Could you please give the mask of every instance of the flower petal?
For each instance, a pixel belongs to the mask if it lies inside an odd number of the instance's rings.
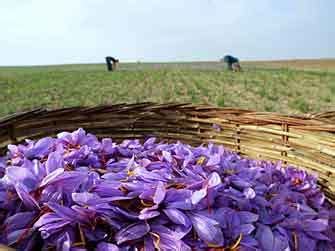
[[[165,186],[163,182],[159,181],[157,184],[157,185],[154,196],[153,197],[153,201],[155,204],[159,204],[164,200],[166,193],[166,191]]]
[[[60,175],[65,172],[63,168],[58,168],[56,169],[52,172],[47,175],[41,182],[40,186],[42,187],[47,185],[53,181]]]
[[[202,199],[206,197],[207,193],[207,188],[203,188],[203,189],[193,192],[191,199],[193,205],[195,205],[199,203]]]
[[[142,222],[138,223],[135,223],[130,225],[125,228],[124,228],[115,234],[115,240],[116,240],[118,245],[124,243],[124,242],[138,239],[142,237],[148,233],[150,229],[149,225],[147,223],[143,223]]]
[[[96,251],[119,251],[120,249],[115,245],[111,243],[104,242],[100,242],[97,246]]]
[[[39,210],[40,208],[38,202],[28,193],[26,188],[25,187],[25,186],[20,183],[18,183],[15,185],[16,191],[17,193],[20,198],[26,207],[31,210]]]
[[[61,154],[57,152],[53,152],[51,153],[50,153],[46,162],[46,166],[47,174],[49,174],[53,172],[54,171],[59,168],[63,168],[64,166],[64,162],[63,158]]]
[[[216,187],[217,186],[221,184],[222,182],[220,176],[217,172],[214,172],[210,174],[208,178],[208,188]]]
[[[28,192],[36,188],[38,181],[34,175],[29,169],[25,168],[12,166],[13,167],[10,167],[6,168],[6,175],[9,179],[13,185],[21,183],[19,184],[21,184],[25,186],[26,189],[27,187]]]
[[[189,214],[190,218],[192,222],[193,226],[199,237],[202,240],[213,245],[215,245],[222,246],[224,242],[223,234],[220,228],[218,222],[215,226],[213,223],[213,220],[209,219],[209,218],[199,214]]]
[[[249,223],[256,222],[259,218],[260,217],[256,214],[246,211],[242,211],[238,212],[238,215],[241,221],[241,222],[245,223]]]
[[[172,222],[176,224],[180,224],[186,226],[188,226],[190,223],[190,221],[186,215],[181,211],[180,210],[171,208],[172,209],[165,209],[163,210],[164,212],[169,218]]]

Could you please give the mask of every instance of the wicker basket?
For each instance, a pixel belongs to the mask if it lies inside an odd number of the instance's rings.
[[[280,160],[285,163],[295,165],[318,174],[319,182],[330,201],[335,202],[335,112],[302,116],[288,116],[271,113],[262,113],[245,110],[204,106],[197,106],[186,104],[169,104],[159,105],[151,103],[125,104],[89,108],[83,107],[69,108],[49,111],[44,109],[40,109],[28,112],[13,115],[0,120],[0,149],[3,153],[7,144],[20,142],[27,138],[32,139],[52,135],[64,130],[71,131],[81,127],[87,131],[95,134],[100,137],[111,137],[115,140],[120,140],[128,138],[143,138],[152,136],[171,141],[179,140],[186,143],[195,144],[210,142],[221,144],[242,154],[254,158],[269,160]]]

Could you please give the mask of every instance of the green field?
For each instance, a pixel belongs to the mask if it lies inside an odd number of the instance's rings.
[[[335,100],[335,71],[319,69],[305,70],[276,66],[270,68],[250,63],[245,64],[244,72],[236,73],[225,71],[222,64],[211,62],[204,62],[200,63],[180,63],[150,64],[146,63],[122,64],[117,72],[106,72],[104,64],[88,65],[76,65],[29,67],[0,67],[0,117],[12,113],[40,107],[56,108],[81,105],[90,106],[102,104],[128,103],[149,101],[160,102],[191,102],[197,104],[202,103],[220,106],[245,108],[260,111],[272,111],[286,113],[304,113],[334,110]]]

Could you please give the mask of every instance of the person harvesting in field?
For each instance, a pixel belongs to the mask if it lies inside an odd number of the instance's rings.
[[[228,70],[231,70],[236,72],[237,71],[241,71],[241,67],[239,63],[239,59],[230,55],[226,55],[225,57],[224,55],[223,62],[225,62],[227,64]]]
[[[107,70],[110,71],[114,71],[116,69],[117,65],[119,62],[119,60],[113,57],[108,56],[104,59],[106,60]]]

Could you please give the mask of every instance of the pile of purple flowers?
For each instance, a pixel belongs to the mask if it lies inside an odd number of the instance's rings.
[[[158,143],[151,137],[142,144],[137,140],[126,140],[119,144],[114,143],[111,139],[98,140],[94,135],[85,133],[82,128],[72,133],[65,132],[58,134],[57,138],[44,138],[37,141],[28,140],[23,145],[8,145],[8,154],[0,159],[0,243],[22,250],[60,250],[69,251],[92,250],[146,250],[179,250],[183,251],[194,250],[240,251],[247,250],[282,251],[295,250],[333,250],[335,243],[335,211],[327,201],[317,185],[315,177],[292,167],[282,168],[280,163],[274,164],[269,162],[247,159],[223,148],[212,144],[193,147],[181,143],[169,144],[162,142]]]

